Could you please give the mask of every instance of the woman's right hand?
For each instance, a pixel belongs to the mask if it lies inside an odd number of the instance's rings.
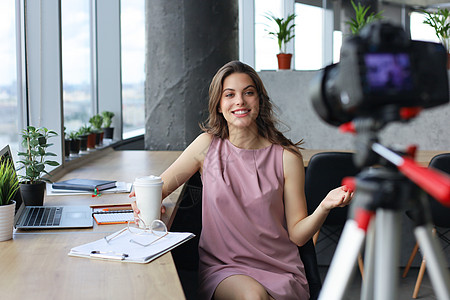
[[[138,216],[140,212],[140,211],[137,206],[136,202],[135,200],[131,202],[131,205],[133,212],[135,223],[137,226],[139,222],[139,218]],[[131,198],[135,197],[135,193],[134,190],[129,194],[129,198]]]
[[[134,219],[137,226],[139,222],[139,217],[140,211],[135,200],[131,202],[131,206],[133,211],[134,217]],[[161,205],[161,214],[164,214],[166,211],[166,209],[164,205]],[[135,197],[135,192],[134,190],[129,194],[129,198],[131,198]]]

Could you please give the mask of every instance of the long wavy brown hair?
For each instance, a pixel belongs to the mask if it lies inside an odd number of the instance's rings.
[[[209,90],[209,116],[205,123],[200,125],[203,131],[213,135],[222,139],[227,139],[229,135],[227,122],[223,116],[219,111],[220,101],[223,89],[223,83],[226,77],[234,73],[243,73],[248,75],[254,81],[259,98],[259,104],[260,110],[256,122],[258,130],[258,134],[271,142],[271,143],[280,145],[285,149],[301,157],[300,151],[303,140],[294,143],[283,135],[276,127],[278,122],[273,113],[273,106],[261,79],[253,68],[239,61],[231,61],[218,70],[211,82]]]

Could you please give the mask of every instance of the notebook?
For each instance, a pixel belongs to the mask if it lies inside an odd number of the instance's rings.
[[[94,192],[95,190],[99,191],[108,189],[116,187],[116,181],[104,180],[90,179],[76,178],[71,179],[58,182],[53,183],[52,186],[53,189],[77,190],[89,191]]]
[[[88,206],[25,206],[20,195],[20,189],[16,194],[14,199],[16,203],[15,221],[14,222],[16,228],[33,229],[73,228],[82,228],[93,227],[92,209]],[[6,145],[0,152],[0,161],[9,160],[14,164],[9,145]]]

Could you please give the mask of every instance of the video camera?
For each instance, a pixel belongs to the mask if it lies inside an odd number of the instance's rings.
[[[373,22],[365,27],[360,34],[347,39],[342,45],[340,62],[326,67],[312,83],[310,92],[313,105],[319,116],[330,125],[337,126],[352,121],[355,117],[371,118],[384,123],[400,120],[399,112],[401,108],[410,107],[429,108],[449,102],[448,76],[446,67],[447,61],[447,52],[441,44],[436,43],[411,40],[401,27],[385,22]]]

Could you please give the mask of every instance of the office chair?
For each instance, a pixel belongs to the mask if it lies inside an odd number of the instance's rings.
[[[450,208],[444,206],[432,197],[428,195],[430,207],[430,211],[433,223],[435,227],[432,232],[437,235],[445,244],[443,248],[446,249],[450,245],[450,241],[446,235],[450,230]],[[445,153],[434,156],[429,163],[429,167],[437,169],[449,174],[450,174],[450,153]],[[425,272],[426,264],[426,259],[423,257],[414,289],[412,298],[417,298],[421,283]],[[402,277],[405,278],[415,257],[419,248],[417,241],[406,266]]]
[[[202,185],[200,173],[196,173],[187,183],[183,191],[183,197],[172,225],[169,231],[178,232],[192,232],[197,236],[172,250],[172,255],[179,274],[182,285],[187,299],[197,299],[196,290],[197,290],[198,264],[199,259],[198,252],[198,248],[199,238],[201,233],[202,221],[201,215],[202,211]],[[310,300],[317,300],[322,284],[318,267],[314,243],[311,238],[305,245],[298,247],[301,258],[303,262],[310,291]]]
[[[353,164],[353,153],[347,152],[322,152],[312,156],[306,169],[305,182],[305,192],[308,210],[308,214],[312,214],[328,193],[331,190],[342,185],[342,179],[345,177],[352,177],[358,174],[360,170]],[[341,208],[336,208],[331,211],[320,230],[320,234],[324,236],[319,239],[319,232],[317,232],[313,239],[316,246],[322,243],[329,242],[323,248],[318,250],[320,253],[333,244],[337,244],[344,225],[347,220],[348,206]],[[363,274],[362,265],[362,258],[358,258],[361,274]]]

